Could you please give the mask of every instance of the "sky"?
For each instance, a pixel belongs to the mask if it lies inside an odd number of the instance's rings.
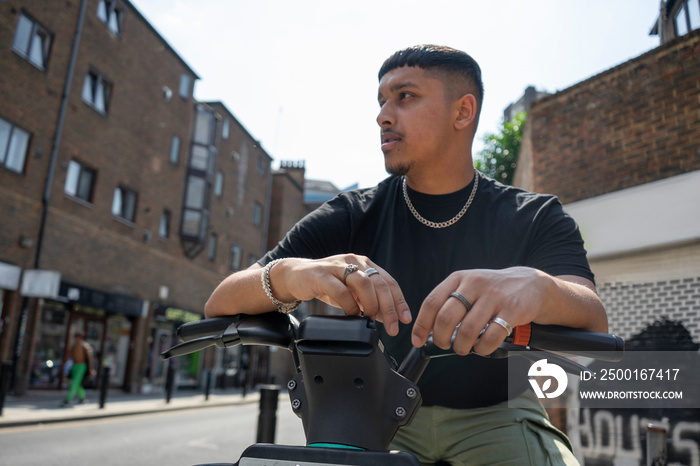
[[[324,0],[130,0],[142,14],[200,78],[195,85],[195,98],[201,101],[220,100],[273,159],[273,169],[282,161],[305,161],[306,178],[331,181],[341,190],[354,184],[369,188],[386,177],[377,126],[377,71],[385,59],[395,51],[417,44],[447,45],[467,52],[480,63],[485,89],[485,98],[473,152],[482,150],[484,136],[498,130],[506,107],[520,98],[528,85],[553,94],[659,46],[659,37],[648,35],[658,15],[660,0],[355,0],[347,2]]]

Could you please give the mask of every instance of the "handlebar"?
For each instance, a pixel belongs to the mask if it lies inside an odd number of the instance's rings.
[[[163,359],[191,353],[212,346],[226,348],[238,345],[259,345],[280,347],[292,351],[297,339],[299,323],[293,316],[274,312],[256,315],[241,315],[212,318],[184,324],[178,328],[177,334],[182,343],[168,350],[161,355]],[[493,353],[485,357],[498,358],[507,357],[512,354],[527,357],[527,350],[552,351],[610,361],[621,361],[624,351],[624,340],[618,336],[554,325],[543,325],[531,323],[516,327],[512,335]],[[410,380],[417,381],[430,359],[455,354],[452,350],[440,350],[430,340],[421,348],[412,348],[400,367],[399,372]],[[569,372],[577,373],[585,368],[560,356],[553,355]],[[334,335],[326,335],[326,339],[334,339]]]
[[[398,369],[395,361],[384,351],[375,322],[365,317],[311,316],[300,322],[290,315],[274,312],[260,315],[240,315],[210,319],[185,324],[178,329],[178,336],[183,342],[162,353],[164,359],[197,351],[212,346],[226,348],[238,345],[260,345],[280,347],[291,351],[297,373],[287,384],[293,409],[302,420],[308,444],[328,443],[348,445],[370,450],[386,450],[397,429],[411,421],[422,401],[417,382],[431,359],[456,354],[436,347],[431,340],[420,348],[412,348]],[[625,343],[616,336],[560,327],[531,324],[520,328],[492,354],[485,357],[496,358],[519,356],[536,361],[543,356],[541,351],[547,349],[600,358],[601,354],[609,360],[620,360]],[[566,371],[578,374],[588,369],[562,356],[546,354]],[[340,404],[338,392],[343,394]]]

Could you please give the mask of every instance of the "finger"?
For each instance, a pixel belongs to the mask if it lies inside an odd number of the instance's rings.
[[[346,286],[351,290],[362,311],[369,317],[373,317],[379,310],[379,304],[376,290],[370,278],[365,275],[364,272],[359,271],[348,275],[346,282]]]
[[[341,279],[332,276],[328,276],[323,282],[321,295],[325,295],[348,315],[358,315],[362,312],[357,302],[357,301],[348,287],[342,283]]]
[[[370,266],[376,269],[379,273],[373,274],[370,278],[382,288],[386,285],[390,294],[391,304],[386,307],[387,312],[395,312],[398,320],[404,324],[408,324],[412,321],[412,317],[410,309],[399,284],[389,273],[377,265],[370,262]],[[380,301],[380,313],[384,314],[384,308]]]
[[[482,355],[488,355],[494,352],[505,339],[508,335],[507,331],[503,326],[491,321],[486,329],[479,339],[475,343],[473,348],[476,353]],[[498,316],[507,322],[507,319],[503,319],[502,314]]]
[[[414,323],[412,334],[412,344],[417,347],[423,346],[434,329],[435,321],[440,310],[449,296],[449,293],[456,288],[458,283],[455,283],[449,278],[433,289],[423,302]]]
[[[453,345],[454,351],[461,355],[465,355],[472,351],[479,340],[483,336],[483,332],[489,320],[497,311],[488,300],[481,299],[475,302],[471,310],[462,321],[457,331]]]
[[[452,347],[452,338],[458,325],[460,325],[467,313],[467,308],[459,301],[448,296],[444,304],[436,316],[433,331],[433,340],[436,345],[443,349],[448,349]]]

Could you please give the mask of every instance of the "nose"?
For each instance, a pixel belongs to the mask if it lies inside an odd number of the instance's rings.
[[[395,117],[393,116],[393,112],[391,112],[389,103],[382,105],[378,114],[376,120],[378,124],[381,128],[387,128],[393,126],[395,123]]]

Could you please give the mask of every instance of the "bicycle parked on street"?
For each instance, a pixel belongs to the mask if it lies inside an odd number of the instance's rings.
[[[400,427],[409,424],[421,404],[421,394],[416,384],[432,358],[441,357],[459,357],[454,352],[439,349],[430,341],[422,348],[412,348],[400,366],[385,352],[375,322],[363,317],[309,316],[300,322],[291,315],[275,312],[261,315],[242,315],[214,318],[185,324],[178,329],[178,335],[182,342],[162,354],[164,359],[191,353],[212,346],[228,348],[238,345],[259,345],[282,348],[291,352],[296,372],[287,385],[292,408],[302,420],[307,446],[290,446],[271,444],[254,444],[247,448],[236,463],[217,463],[218,466],[251,466],[384,465],[388,466],[421,465],[414,456],[406,452],[388,451],[389,444]],[[535,361],[541,358],[544,350],[608,360],[621,360],[625,342],[617,336],[556,326],[529,325],[518,327],[490,358],[523,357]],[[578,375],[588,369],[559,354],[546,353],[547,357],[568,372]]]

